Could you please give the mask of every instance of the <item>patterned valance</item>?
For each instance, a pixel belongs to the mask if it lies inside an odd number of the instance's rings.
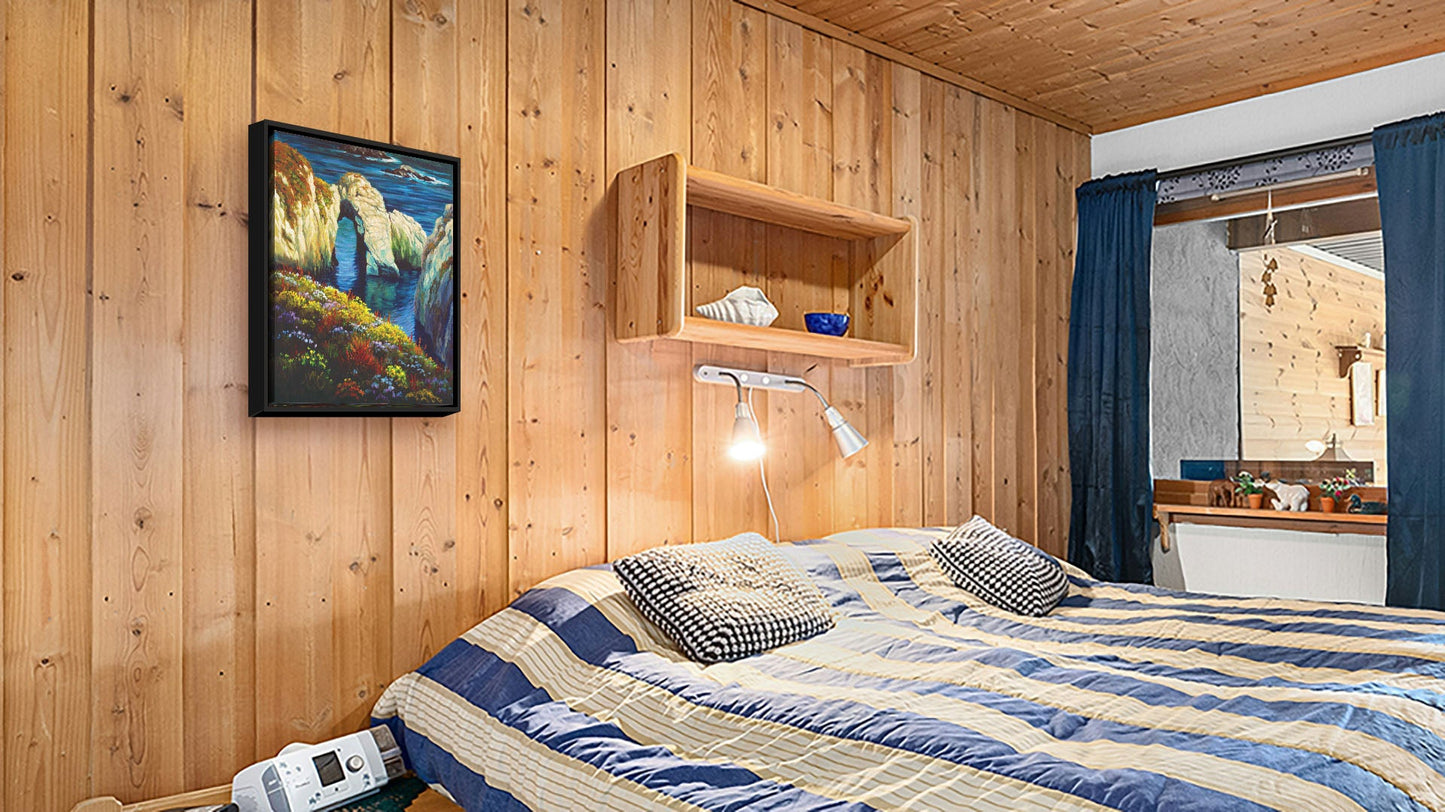
[[[1230,164],[1217,164],[1184,173],[1161,176],[1158,191],[1158,204],[1163,204],[1319,177],[1372,166],[1374,159],[1372,143],[1367,135],[1363,139],[1333,142],[1292,151],[1249,158]]]

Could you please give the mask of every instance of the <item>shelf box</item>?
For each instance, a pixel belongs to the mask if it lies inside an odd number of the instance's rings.
[[[615,332],[620,342],[668,339],[831,358],[857,366],[893,365],[911,362],[916,348],[918,272],[917,221],[879,214],[690,166],[677,154],[668,154],[625,170],[618,175],[618,253],[615,271]],[[709,320],[695,314],[695,305],[718,299],[742,283],[762,288],[781,313],[777,322],[766,328]],[[836,337],[807,333],[801,315],[810,311],[848,312],[853,319],[848,336]]]

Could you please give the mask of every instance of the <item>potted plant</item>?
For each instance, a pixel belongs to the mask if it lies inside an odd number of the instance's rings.
[[[1263,480],[1257,479],[1247,471],[1242,471],[1231,479],[1235,484],[1235,494],[1245,496],[1250,509],[1261,509],[1263,502]]]
[[[1328,478],[1320,482],[1322,512],[1331,513],[1336,511],[1337,503],[1347,491],[1358,484],[1354,469],[1346,470],[1345,475]]]

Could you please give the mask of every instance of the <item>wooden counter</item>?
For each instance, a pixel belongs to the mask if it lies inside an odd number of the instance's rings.
[[[1348,533],[1366,535],[1386,535],[1389,516],[1341,513],[1279,511],[1270,509],[1233,508],[1180,504],[1155,504],[1153,513],[1160,523],[1161,547],[1166,553],[1170,548],[1169,524],[1180,523],[1319,532]]]

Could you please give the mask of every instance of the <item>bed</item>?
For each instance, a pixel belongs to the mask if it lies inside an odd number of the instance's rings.
[[[849,532],[780,548],[816,581],[839,614],[835,629],[766,654],[705,667],[690,661],[637,611],[607,566],[562,574],[531,590],[387,688],[373,715],[393,728],[415,773],[469,810],[754,809],[1168,809],[1445,810],[1445,615],[1436,612],[1284,600],[1226,598],[1096,581],[1070,567],[1070,595],[1046,618],[1026,618],[995,609],[954,586],[928,555],[927,544],[942,531],[892,529]]]

